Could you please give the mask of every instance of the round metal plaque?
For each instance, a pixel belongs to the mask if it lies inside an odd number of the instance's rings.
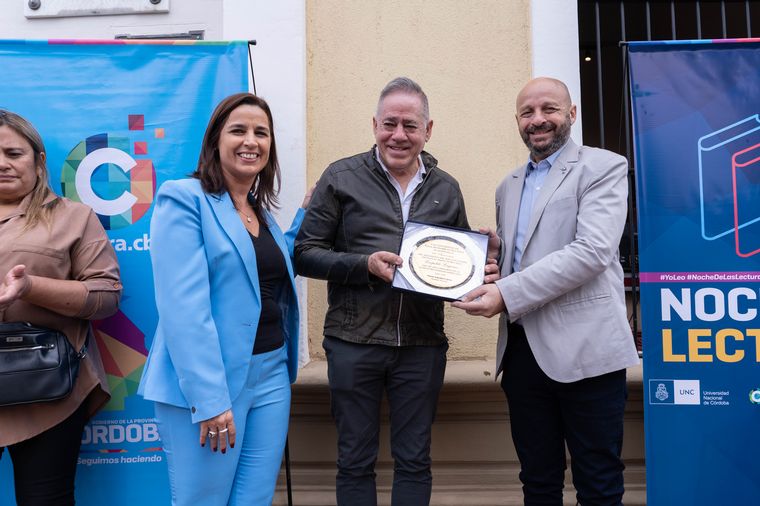
[[[441,289],[451,289],[462,285],[472,278],[475,267],[471,257],[464,244],[448,236],[430,236],[421,240],[414,245],[409,257],[409,264],[413,274],[422,282],[429,286]]]

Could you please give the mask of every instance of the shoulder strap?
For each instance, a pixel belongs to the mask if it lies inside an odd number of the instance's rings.
[[[76,356],[78,360],[82,360],[87,354],[88,345],[89,345],[90,336],[92,332],[92,326],[88,324],[88,331],[87,336],[83,345],[79,352],[78,351]]]

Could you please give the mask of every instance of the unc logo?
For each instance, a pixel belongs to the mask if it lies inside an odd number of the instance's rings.
[[[659,383],[656,389],[655,396],[660,402],[667,400],[669,396],[666,386],[662,383]]]
[[[751,403],[756,404],[760,404],[760,388],[756,388],[758,389],[754,389],[749,392],[749,399]]]
[[[126,227],[136,222],[150,209],[156,190],[156,177],[152,160],[145,158],[136,159],[132,156],[147,155],[147,142],[141,141],[131,142],[130,138],[104,133],[88,137],[75,146],[68,154],[64,163],[61,176],[62,191],[65,197],[86,204],[94,210],[106,230]],[[129,123],[130,130],[144,130],[142,116],[131,115]],[[163,138],[163,129],[156,129],[156,138]]]

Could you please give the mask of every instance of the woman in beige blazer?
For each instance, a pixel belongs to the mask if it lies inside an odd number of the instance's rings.
[[[11,112],[0,110],[0,277],[0,322],[25,322],[63,332],[77,350],[81,349],[89,332],[89,320],[107,317],[117,310],[121,289],[118,264],[112,247],[96,215],[86,206],[57,196],[49,189],[45,151],[40,135],[27,120]],[[4,447],[8,449],[13,464],[16,501],[20,505],[74,505],[74,479],[82,432],[86,422],[110,397],[103,368],[94,339],[90,339],[72,393],[62,400],[0,407],[0,456]],[[9,483],[10,477],[0,477],[0,482]]]

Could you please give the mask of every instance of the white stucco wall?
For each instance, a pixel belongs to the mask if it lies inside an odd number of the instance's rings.
[[[222,38],[222,8],[223,0],[171,0],[169,13],[165,13],[47,18],[37,18],[27,19],[24,15],[24,7],[29,0],[2,0],[0,11],[0,37],[8,39],[48,39],[55,38],[78,39],[95,39],[102,38],[111,39],[118,34],[165,34],[195,30],[205,30],[206,39],[214,40]],[[110,3],[118,4],[118,0],[114,0]]]
[[[532,56],[532,77],[546,76],[560,79],[568,86],[572,99],[578,110],[577,118],[571,136],[576,143],[582,144],[582,109],[581,104],[578,21],[577,2],[568,0],[532,0],[530,11],[530,21]]]
[[[251,47],[257,94],[267,100],[273,112],[279,157],[283,178],[283,184],[280,196],[281,209],[279,213],[281,224],[287,226],[302,200],[306,187],[306,86],[305,63],[305,10],[303,0],[222,0],[222,31],[225,39],[257,40],[257,44]]]

